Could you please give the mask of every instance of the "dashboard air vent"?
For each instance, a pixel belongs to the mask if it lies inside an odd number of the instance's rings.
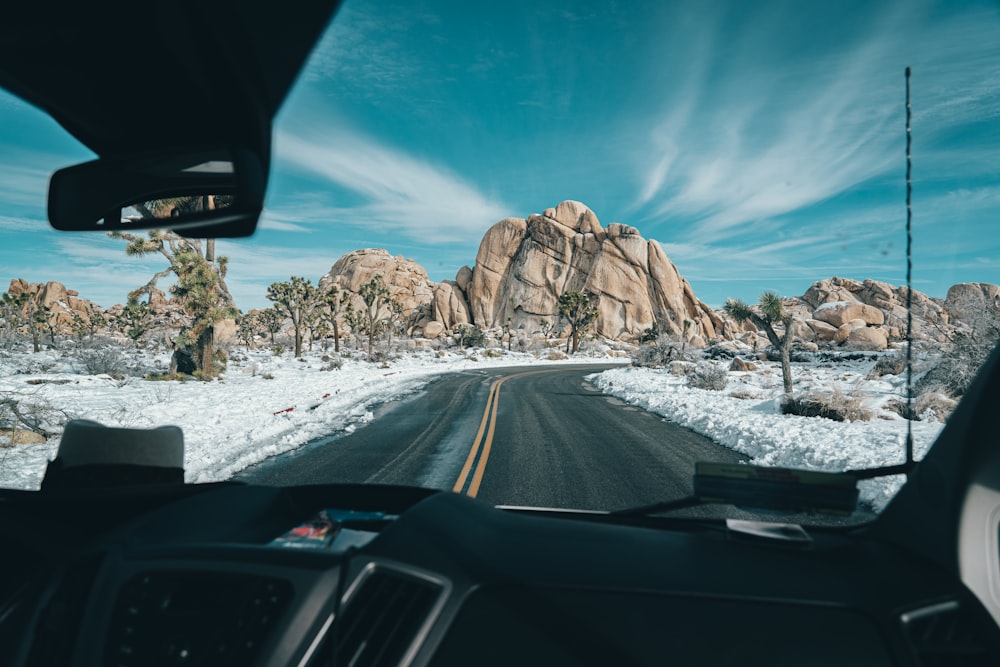
[[[980,622],[966,611],[958,601],[952,600],[914,610],[903,614],[901,618],[907,637],[916,654],[918,664],[924,667],[974,667],[995,665],[995,656]]]
[[[340,626],[335,630],[334,664],[340,667],[376,667],[408,664],[416,651],[420,637],[431,619],[431,614],[444,589],[439,583],[393,569],[377,567],[362,574],[362,579],[346,602],[342,617],[335,622]]]

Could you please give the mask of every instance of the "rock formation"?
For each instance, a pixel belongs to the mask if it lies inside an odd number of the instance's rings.
[[[557,300],[564,291],[587,290],[598,296],[599,312],[593,331],[607,338],[633,339],[656,322],[662,331],[684,333],[686,320],[690,322],[685,333],[693,338],[712,339],[721,333],[722,319],[696,297],[687,281],[683,279],[657,242],[644,240],[636,229],[616,222],[604,229],[594,213],[580,202],[568,201],[527,218],[502,219],[487,231],[481,243],[474,268],[461,267],[454,280],[432,284],[421,266],[380,249],[359,250],[341,257],[320,281],[321,289],[334,284],[354,292],[377,273],[383,275],[394,297],[402,302],[406,312],[415,314],[413,333],[433,337],[466,322],[484,327],[541,328],[541,321],[559,322]]]
[[[404,318],[412,322],[429,321],[426,315],[430,309],[436,286],[429,278],[424,268],[415,262],[400,255],[394,256],[384,249],[373,248],[353,251],[342,256],[318,282],[319,288],[326,292],[334,286],[343,291],[357,294],[361,286],[371,281],[377,275],[381,275],[393,299],[401,304]],[[409,334],[422,333],[411,326]],[[360,305],[360,296],[357,301]]]
[[[605,231],[594,212],[580,202],[568,201],[526,219],[508,218],[495,224],[483,237],[466,293],[473,322],[486,327],[502,326],[509,320],[514,327],[536,328],[542,319],[558,320],[557,299],[562,292],[586,289],[599,297],[599,314],[593,330],[607,338],[633,338],[657,322],[662,330],[681,334],[685,319],[693,323],[687,333],[709,339],[716,336],[723,321],[695,296],[688,282],[682,278],[657,242],[644,240],[635,228],[612,222]],[[464,266],[455,282],[459,285],[469,270]]]
[[[906,301],[907,289],[872,280],[861,281],[835,277],[818,281],[811,286],[802,297],[792,300],[791,310],[809,326],[802,339],[824,345],[835,345],[858,350],[883,350],[892,342],[905,339],[907,322]],[[948,310],[941,301],[914,290],[912,299],[914,338],[939,341],[946,339],[950,317]]]
[[[19,278],[11,279],[7,292],[12,296],[18,296],[25,293],[29,295],[29,299],[39,306],[49,308],[55,317],[55,322],[58,330],[65,331],[72,325],[75,315],[79,316],[85,323],[90,323],[90,313],[103,310],[91,301],[79,297],[79,291],[67,289],[61,282],[51,281],[44,283],[31,283]]]

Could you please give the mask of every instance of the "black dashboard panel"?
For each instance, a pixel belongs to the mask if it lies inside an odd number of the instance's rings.
[[[893,664],[875,622],[861,613],[843,607],[665,595],[630,591],[616,591],[483,587],[469,597],[431,663],[436,667],[476,664],[481,666],[504,665],[604,664],[609,665],[702,664],[795,666],[883,666]]]
[[[101,503],[90,500],[92,540],[5,598],[0,609],[0,649],[15,665],[174,664],[324,665],[617,664],[921,665],[959,652],[965,665],[988,665],[1000,653],[996,626],[958,580],[918,557],[874,540],[863,530],[816,529],[808,546],[737,540],[722,523],[638,518],[626,520],[597,515],[500,510],[457,494],[387,487],[318,487],[287,489],[231,485],[176,494],[115,520],[99,519]],[[303,550],[274,547],[270,541],[321,510],[329,507],[393,513],[373,527],[368,544]],[[0,527],[11,511],[43,519],[46,503],[22,494],[14,503],[0,501]],[[50,516],[53,526],[66,517]]]

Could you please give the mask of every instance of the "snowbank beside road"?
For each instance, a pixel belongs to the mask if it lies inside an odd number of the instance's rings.
[[[591,376],[591,381],[604,392],[700,433],[722,445],[748,455],[754,464],[836,471],[898,464],[904,461],[906,421],[880,412],[872,421],[836,422],[828,419],[780,414],[780,372],[765,363],[763,370],[744,373],[730,373],[727,389],[721,392],[688,388],[685,377],[672,375],[664,370],[631,367],[610,370]],[[796,369],[796,375],[813,387],[865,393],[866,404],[877,410],[888,398],[899,397],[898,383],[886,378],[866,380],[867,367],[856,364],[832,364],[828,366],[814,365]],[[901,486],[903,479],[897,476],[860,483],[862,500],[880,511]],[[920,459],[944,426],[936,422],[913,422],[915,456]]]
[[[32,411],[50,414],[50,419],[87,418],[114,427],[150,428],[170,424],[180,426],[184,432],[186,481],[195,483],[222,480],[249,466],[327,435],[349,432],[373,418],[372,409],[379,404],[400,399],[417,392],[437,375],[463,370],[502,366],[550,364],[529,354],[508,353],[495,357],[447,352],[442,355],[431,351],[404,357],[383,366],[345,357],[339,370],[330,369],[329,362],[308,354],[303,362],[287,356],[276,357],[266,351],[254,352],[242,362],[233,362],[220,380],[209,382],[165,380],[154,381],[130,377],[118,381],[107,375],[81,375],[78,361],[53,350],[34,354],[16,354],[0,360],[0,397],[9,396]],[[0,487],[38,489],[47,462],[56,456],[59,432],[43,444],[0,447]],[[616,361],[605,356],[553,362],[567,364]],[[164,365],[164,359],[147,359],[144,363]]]

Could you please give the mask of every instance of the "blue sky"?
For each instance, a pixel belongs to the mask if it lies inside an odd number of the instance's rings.
[[[483,232],[504,216],[525,217],[572,198],[590,205],[604,224],[620,221],[659,241],[702,300],[717,307],[730,295],[751,300],[768,288],[788,296],[802,294],[813,281],[837,275],[902,283],[905,279],[903,70],[913,67],[914,287],[941,298],[952,283],[1000,280],[1000,7],[997,2],[661,1],[492,3],[347,0],[277,118],[270,188],[260,232],[247,241],[220,241],[221,250],[232,258],[229,285],[242,309],[264,306],[266,285],[294,274],[317,280],[345,251],[378,246],[421,262],[433,280],[451,279],[462,264],[472,264]],[[44,115],[8,95],[0,95],[0,279],[55,280],[108,307],[163,266],[154,258],[126,258],[119,243],[99,235],[63,234],[48,230],[43,208],[48,174],[92,156]]]

